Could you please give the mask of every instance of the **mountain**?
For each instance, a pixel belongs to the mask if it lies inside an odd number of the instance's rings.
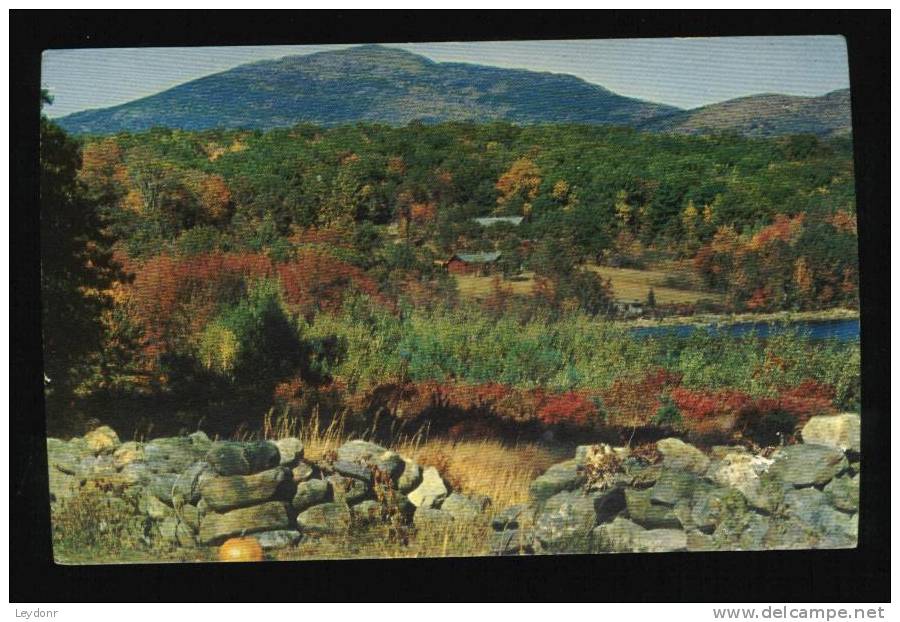
[[[821,137],[846,136],[851,135],[850,89],[842,89],[817,97],[803,97],[774,94],[763,94],[739,98],[690,110],[682,111],[651,119],[641,124],[638,128],[652,131],[691,134],[700,134],[730,131],[753,137],[763,137],[801,133],[812,133]]]
[[[361,121],[403,125],[414,120],[437,122],[452,120],[490,121],[503,120],[523,124],[547,122],[636,125],[651,118],[678,112],[678,108],[621,96],[571,75],[527,71],[458,63],[441,63],[398,49],[373,45],[252,63],[194,80],[159,93],[115,107],[78,112],[56,120],[61,126],[72,133],[105,133],[146,130],[157,125],[192,130],[217,127],[266,129],[308,122],[327,126]]]

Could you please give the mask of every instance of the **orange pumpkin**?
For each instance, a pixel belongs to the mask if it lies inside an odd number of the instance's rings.
[[[226,562],[240,562],[261,561],[264,559],[262,547],[257,539],[252,537],[240,537],[236,538],[232,538],[223,543],[219,549],[219,560]]]

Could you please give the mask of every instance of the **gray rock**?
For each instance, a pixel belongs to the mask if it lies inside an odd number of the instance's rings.
[[[706,533],[711,533],[720,522],[730,514],[746,512],[746,502],[740,493],[733,489],[709,487],[701,487],[694,496],[691,508],[691,522],[694,527]]]
[[[199,530],[201,515],[199,510],[195,505],[185,504],[180,509],[177,514],[184,524],[187,525],[196,534]]]
[[[224,476],[237,475],[248,475],[261,472],[279,466],[281,456],[277,446],[267,441],[245,442],[221,441],[213,443],[207,455],[206,460],[217,473]]]
[[[349,530],[351,519],[350,510],[346,504],[332,502],[315,505],[300,513],[297,518],[297,523],[302,533],[325,534],[344,534]]]
[[[544,550],[552,552],[587,552],[590,547],[590,532],[598,522],[594,499],[578,491],[564,491],[557,494],[547,500],[535,518],[534,534]]]
[[[199,501],[200,495],[200,484],[201,476],[210,467],[206,462],[198,461],[190,466],[176,477],[173,489],[173,495],[177,495],[187,503],[191,504],[195,504]]]
[[[842,451],[838,449],[821,445],[803,444],[797,444],[782,448],[775,454],[773,463],[767,472],[772,476],[795,487],[820,486],[825,484],[848,468],[848,462]]]
[[[674,470],[687,471],[702,476],[708,469],[710,462],[709,458],[694,446],[686,443],[677,438],[673,437],[657,441],[657,448],[663,456],[663,464],[667,467]]]
[[[665,469],[660,476],[651,490],[651,502],[672,506],[676,505],[679,500],[691,497],[700,480],[693,474],[688,472]]]
[[[55,468],[64,473],[71,475],[77,475],[80,471],[80,466],[84,458],[93,455],[83,439],[78,438],[68,442],[53,438],[47,438],[48,465]]]
[[[513,529],[512,530],[498,531],[492,532],[490,539],[490,552],[494,555],[512,555],[528,553],[532,551],[532,535],[525,530]]]
[[[491,506],[491,501],[489,497],[482,495],[464,495],[460,493],[452,493],[441,504],[440,509],[451,514],[456,521],[472,521],[483,517],[485,511]]]
[[[143,445],[144,459],[155,473],[180,473],[203,456],[195,448],[189,437],[169,437],[153,439]]]
[[[292,502],[292,506],[295,511],[301,512],[313,506],[327,501],[329,496],[329,483],[320,479],[311,479],[297,485],[297,489]]]
[[[236,508],[257,504],[277,498],[286,481],[290,481],[290,471],[284,467],[276,467],[253,475],[215,476],[204,477],[200,480],[199,491],[203,498],[213,510],[221,512]]]
[[[855,540],[857,535],[857,523],[852,516],[838,510],[829,505],[827,495],[815,488],[805,488],[787,492],[784,501],[786,514],[795,517],[803,523],[812,527],[817,531],[827,534]]]
[[[508,507],[502,510],[493,516],[491,523],[492,528],[497,531],[514,530],[518,529],[520,525],[520,518],[525,510],[525,506],[520,504]]]
[[[173,508],[157,498],[155,495],[146,491],[140,501],[140,508],[142,512],[148,515],[151,519],[160,521],[169,517],[175,517],[175,512]]]
[[[150,467],[146,462],[140,461],[136,461],[125,465],[120,472],[123,482],[128,486],[133,486],[137,485],[142,486],[147,485],[154,476]]]
[[[340,475],[332,475],[326,478],[331,488],[332,497],[335,502],[353,505],[365,499],[370,494],[370,487],[362,480],[351,477],[347,477]]]
[[[455,521],[452,515],[448,513],[438,509],[427,507],[419,507],[415,512],[413,518],[413,523],[418,531],[426,533],[438,534],[443,533],[453,528]]]
[[[310,479],[314,476],[316,469],[307,462],[302,461],[292,468],[292,478],[295,483],[298,483],[306,481]]]
[[[287,529],[288,530],[277,530],[258,533],[254,536],[257,540],[261,548],[266,551],[284,548],[295,545],[301,540],[302,535],[299,531]]]
[[[853,413],[845,413],[836,415],[813,416],[803,427],[801,433],[802,438],[805,443],[827,446],[850,452],[859,453],[861,444],[861,424],[860,415]]]
[[[834,478],[829,484],[825,486],[824,491],[831,504],[838,509],[847,512],[856,512],[859,508],[859,475],[855,475],[851,477],[847,476]]]
[[[120,445],[113,453],[113,461],[115,468],[121,470],[126,466],[135,462],[144,460],[143,444],[134,441],[130,441]]]
[[[402,493],[407,494],[416,488],[422,482],[422,471],[420,466],[412,460],[404,459],[404,467],[397,481],[397,489]]]
[[[173,505],[173,494],[178,475],[173,473],[155,474],[150,482],[149,488],[151,493],[160,500],[171,506]]]
[[[205,544],[217,544],[230,537],[267,531],[287,529],[290,525],[286,504],[278,501],[272,501],[263,504],[237,509],[224,513],[211,512],[203,516],[200,526],[199,540]]]
[[[374,466],[386,473],[396,482],[404,468],[404,461],[399,455],[377,444],[360,440],[354,440],[346,443],[336,450],[338,461],[363,464]],[[348,472],[343,474],[350,475]]]
[[[114,477],[117,473],[113,458],[109,453],[103,455],[84,457],[78,468],[78,475],[84,479],[103,479],[118,480]]]
[[[536,503],[540,503],[561,492],[574,490],[584,485],[586,479],[578,464],[574,459],[566,462],[556,464],[547,469],[543,474],[533,480],[529,487],[529,494],[532,501]]]
[[[421,484],[407,496],[409,501],[418,508],[432,508],[438,506],[446,497],[449,491],[435,467],[428,467],[424,470]]]
[[[382,516],[383,506],[379,501],[372,499],[364,500],[352,507],[351,510],[355,519],[364,524],[378,523],[382,521]]]
[[[368,485],[372,484],[373,479],[371,467],[360,463],[339,460],[334,462],[332,466],[336,472],[347,477],[358,479]]]
[[[769,487],[764,480],[765,476],[773,461],[765,457],[753,455],[741,447],[732,451],[722,451],[716,452],[718,459],[711,464],[707,472],[707,477],[720,486],[733,488],[741,492],[754,506],[769,512],[773,511],[780,499],[778,495],[779,486]]]
[[[624,553],[634,551],[636,546],[635,542],[640,534],[644,532],[644,528],[630,520],[620,517],[616,517],[610,522],[602,524],[592,530],[591,537],[593,549],[600,552]]]
[[[187,435],[195,452],[204,455],[208,452],[212,444],[212,442],[204,431],[197,431]]]
[[[646,528],[681,528],[681,522],[671,506],[652,503],[652,490],[643,490],[625,489],[625,502],[628,514],[631,520]]]
[[[196,546],[195,532],[176,517],[167,517],[159,523],[159,532],[162,539],[168,543],[184,547],[192,547]]]
[[[303,457],[304,447],[300,439],[292,437],[286,437],[273,442],[278,449],[280,458],[280,466],[293,466]]]

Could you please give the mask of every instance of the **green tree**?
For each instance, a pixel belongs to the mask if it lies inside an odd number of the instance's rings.
[[[111,255],[110,241],[104,234],[97,204],[90,199],[83,184],[76,178],[82,160],[79,144],[68,136],[60,127],[43,115],[40,123],[41,261],[42,312],[45,384],[50,417],[61,414],[59,410],[73,400],[75,387],[87,376],[92,360],[102,347],[103,337],[102,314],[111,304],[108,292],[111,285],[121,274]],[[42,97],[42,105],[52,100],[44,93]]]

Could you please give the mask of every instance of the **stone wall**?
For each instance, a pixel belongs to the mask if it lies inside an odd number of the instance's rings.
[[[858,524],[860,425],[858,414],[813,417],[802,430],[803,443],[778,448],[770,456],[754,454],[742,447],[714,447],[708,454],[676,438],[660,440],[655,451],[634,455],[627,449],[602,445],[577,447],[574,459],[554,465],[531,483],[529,504],[506,509],[493,517],[492,550],[495,554],[573,552],[660,552],[677,551],[836,548],[855,547]]]
[[[265,550],[293,545],[305,538],[346,537],[352,525],[375,522],[404,524],[418,530],[442,530],[458,522],[490,523],[488,549],[494,554],[836,548],[856,546],[858,519],[860,426],[858,414],[812,418],[801,431],[804,442],[760,454],[735,446],[714,447],[707,453],[676,438],[661,439],[654,448],[637,451],[605,445],[578,446],[572,459],[552,466],[531,483],[529,504],[493,509],[490,498],[453,491],[435,467],[423,468],[413,461],[372,442],[350,440],[317,462],[305,459],[303,443],[297,438],[253,442],[211,441],[202,431],[186,436],[122,443],[112,429],[103,426],[71,441],[47,439],[51,504],[56,504],[88,487],[106,492],[112,503],[123,496],[137,498],[146,538],[179,547],[215,546],[234,536],[254,535]]]

